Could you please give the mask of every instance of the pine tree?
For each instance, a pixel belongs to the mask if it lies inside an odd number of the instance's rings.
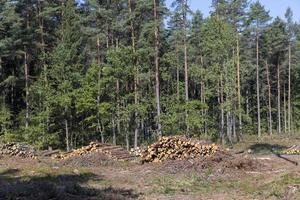
[[[232,26],[225,21],[221,19],[217,16],[212,16],[204,25],[201,33],[203,36],[203,47],[204,55],[206,55],[205,61],[205,65],[212,67],[209,70],[213,73],[210,76],[210,82],[213,83],[211,90],[217,95],[213,97],[218,99],[219,109],[219,131],[220,135],[219,136],[223,144],[225,143],[225,111],[227,111],[228,117],[228,122],[227,126],[228,130],[227,138],[231,140],[231,122],[229,123],[229,119],[231,121],[231,113],[233,108],[231,103],[232,101],[232,95],[230,92],[234,86],[232,85],[234,78],[232,77],[226,77],[227,72],[231,71],[231,75],[236,75],[232,70],[233,65],[231,59],[233,55],[231,50],[233,47],[233,30]]]
[[[184,63],[184,73],[185,93],[185,103],[188,104],[189,98],[189,83],[188,56],[188,39],[187,37],[189,25],[188,18],[189,13],[191,12],[187,2],[187,0],[175,0],[172,4],[173,7],[175,7],[174,15],[174,19],[178,25],[181,36],[180,40],[182,41],[182,45],[184,58],[183,57]],[[188,112],[186,109],[186,134],[189,135],[189,127],[187,122],[188,118]]]
[[[261,137],[261,115],[260,94],[260,80],[259,73],[260,75],[259,64],[260,59],[259,56],[259,39],[262,29],[270,19],[269,14],[261,4],[257,1],[257,2],[251,5],[250,8],[250,14],[249,12],[250,19],[250,23],[252,26],[255,34],[256,48],[256,86],[257,106],[257,127],[258,137]]]
[[[70,132],[72,129],[70,122],[73,114],[73,93],[72,93],[76,86],[78,81],[80,69],[80,54],[82,46],[81,40],[80,27],[79,21],[74,1],[70,0],[62,3],[61,8],[61,23],[60,27],[58,31],[59,39],[58,44],[50,55],[50,59],[49,80],[51,79],[51,83],[50,83],[52,96],[50,100],[54,114],[55,114],[62,118],[64,123],[66,146],[68,152],[71,148],[71,142],[70,144],[72,133]],[[60,114],[56,113],[61,110]],[[56,121],[58,123],[60,122]]]
[[[287,26],[286,29],[288,33],[288,38],[289,42],[288,49],[288,114],[287,112],[288,118],[288,134],[291,134],[291,114],[292,116],[291,109],[291,76],[292,58],[292,50],[291,52],[293,41],[295,38],[295,26],[293,22],[293,14],[291,8],[289,8],[286,10],[285,17],[287,22],[286,25]]]

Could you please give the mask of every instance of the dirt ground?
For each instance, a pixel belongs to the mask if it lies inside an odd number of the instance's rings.
[[[253,199],[278,199],[295,200],[300,199],[300,156],[280,155],[276,152],[300,141],[294,138],[289,141],[279,139],[265,144],[266,140],[249,142],[237,145],[233,149],[219,153],[212,157],[197,160],[175,161],[168,161],[161,163],[151,163],[141,164],[138,160],[122,162],[113,161],[102,155],[93,154],[67,161],[54,160],[49,158],[27,159],[12,157],[0,157],[0,199],[36,200],[45,199],[62,200],[67,199],[85,199],[94,200],[99,199],[118,200],[129,199],[164,200],[182,199],[191,200],[195,199],[229,200],[234,199],[238,200]]]

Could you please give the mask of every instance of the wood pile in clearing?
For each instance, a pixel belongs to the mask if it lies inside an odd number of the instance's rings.
[[[151,145],[146,149],[142,152],[141,156],[142,162],[159,162],[170,159],[171,160],[179,160],[192,159],[204,157],[211,156],[216,153],[219,149],[217,145],[213,144],[203,143],[201,141],[191,140],[181,137],[161,137],[158,142]]]
[[[300,146],[298,145],[293,145],[293,146],[284,151],[283,150],[283,154],[294,155],[300,155]]]
[[[131,148],[130,153],[132,155],[136,156],[141,157],[142,155],[143,150],[139,147],[135,148]]]
[[[36,158],[36,153],[34,149],[30,146],[26,144],[12,142],[6,144],[0,145],[0,155],[17,156],[17,157],[28,158]]]
[[[66,159],[83,156],[84,155],[92,153],[102,153],[106,155],[115,160],[130,160],[134,158],[134,156],[129,154],[130,153],[120,146],[107,144],[95,142],[91,142],[89,145],[81,147],[82,148],[77,149],[65,154],[62,154],[58,156],[55,158]]]

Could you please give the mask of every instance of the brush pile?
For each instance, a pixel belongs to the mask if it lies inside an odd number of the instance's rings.
[[[55,157],[57,158],[64,159],[64,160],[76,157],[80,157],[87,154],[95,153],[99,153],[104,154],[115,160],[129,160],[134,158],[134,156],[129,154],[130,153],[120,146],[113,145],[100,143],[96,142],[91,142],[89,145],[81,147],[82,148],[77,149],[65,154],[61,154],[58,156]]]
[[[298,145],[293,145],[293,146],[284,151],[283,150],[283,154],[294,155],[300,155],[300,146]]]
[[[30,146],[26,144],[12,142],[6,144],[0,145],[0,155],[17,156],[17,157],[28,158],[36,158],[36,153],[34,149]]]
[[[151,145],[141,153],[141,158],[142,162],[161,162],[165,160],[179,160],[192,159],[204,157],[208,157],[213,155],[219,150],[218,146],[214,144],[204,143],[200,141],[192,140],[187,139],[182,137],[161,137],[159,141]]]

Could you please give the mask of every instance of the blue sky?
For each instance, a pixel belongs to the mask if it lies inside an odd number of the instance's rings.
[[[266,9],[270,11],[270,15],[273,17],[280,16],[278,17],[284,18],[285,11],[289,6],[293,10],[294,18],[295,21],[300,21],[300,0],[259,0],[265,7]],[[188,0],[191,9],[194,11],[198,9],[207,17],[211,9],[211,0]],[[166,0],[166,6],[170,6],[173,1],[174,0]],[[253,3],[257,0],[252,0]]]

